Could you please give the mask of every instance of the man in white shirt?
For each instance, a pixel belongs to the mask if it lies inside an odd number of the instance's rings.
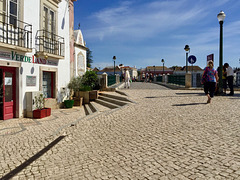
[[[230,89],[230,93],[227,95],[233,96],[234,94],[233,83],[234,73],[232,67],[228,65],[230,64],[226,63],[225,62],[224,66],[226,69],[227,75],[227,79],[228,85]]]
[[[124,76],[125,80],[125,86],[123,87],[127,88],[130,88],[130,74],[128,70],[126,69],[124,69],[125,73],[125,78]]]

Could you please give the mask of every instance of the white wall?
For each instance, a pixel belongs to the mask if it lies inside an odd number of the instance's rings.
[[[77,66],[78,66],[77,62],[78,64],[78,55],[81,54],[82,54],[84,58],[83,61],[85,61],[84,65],[83,69],[84,67],[84,72],[86,72],[86,65],[87,67],[86,63],[87,65],[86,61],[86,57],[87,55],[86,50],[81,49],[77,47],[73,48],[75,49],[75,53],[74,57],[75,61],[74,64],[75,62],[74,69],[75,72],[74,73],[75,78],[77,76],[79,76]]]
[[[20,108],[20,111],[26,108],[25,103],[25,92],[32,91],[39,91],[40,87],[39,86],[39,73],[40,75],[39,68],[41,66],[58,68],[58,85],[57,89],[60,90],[60,87],[66,87],[70,79],[70,60],[69,37],[69,15],[68,2],[64,1],[61,1],[58,6],[58,11],[56,14],[58,17],[57,29],[58,35],[64,38],[65,46],[65,54],[64,59],[57,60],[49,58],[49,60],[54,60],[52,61],[58,62],[58,66],[45,65],[41,64],[22,63],[23,70],[21,75],[19,72],[19,77],[21,80],[20,89],[19,102],[24,105]],[[24,54],[27,56],[32,56],[35,52],[36,47],[35,43],[37,32],[40,28],[40,19],[41,15],[40,8],[40,0],[29,0],[24,2],[24,17],[23,21],[32,25],[32,42],[33,52]],[[26,75],[36,76],[37,78],[36,87],[26,87]],[[63,17],[64,19],[64,26],[63,23]],[[34,12],[32,9],[34,6]]]
[[[59,3],[58,16],[58,35],[62,37],[64,37],[65,45],[65,58],[60,60],[59,59],[58,78],[58,89],[59,91],[61,87],[66,87],[70,80],[70,48],[69,43],[70,45],[69,24],[69,9],[68,2],[64,1],[61,1],[61,3]]]

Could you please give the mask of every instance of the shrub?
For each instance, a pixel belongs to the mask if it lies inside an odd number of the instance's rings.
[[[91,90],[95,88],[97,85],[98,79],[97,74],[93,71],[88,71],[83,75],[82,80],[82,85],[87,86],[88,86],[92,89]]]
[[[37,109],[41,109],[45,108],[45,98],[43,94],[38,95],[40,96],[35,96],[35,105]]]
[[[83,85],[80,89],[80,91],[91,91],[93,89],[89,86]]]
[[[73,77],[68,84],[68,86],[67,86],[71,91],[75,91],[75,92],[79,91],[79,90],[82,86],[82,81],[81,83],[82,78],[79,76],[77,77]]]

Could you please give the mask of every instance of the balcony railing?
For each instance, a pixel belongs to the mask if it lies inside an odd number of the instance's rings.
[[[65,47],[64,38],[57,35],[53,33],[49,32],[45,30],[39,30],[37,33],[36,39],[37,51],[41,53],[46,53],[64,57],[64,49]]]
[[[0,13],[0,43],[4,43],[7,44],[21,47],[29,49],[33,48],[32,47],[32,25],[16,19],[10,19],[10,17],[5,15],[5,14]]]

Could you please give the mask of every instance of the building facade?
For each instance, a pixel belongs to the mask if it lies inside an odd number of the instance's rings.
[[[87,49],[85,45],[85,44],[81,30],[75,30],[74,33],[75,40],[74,45],[74,76],[81,76],[86,72],[87,64]]]
[[[47,99],[46,105],[56,109],[57,101],[61,101],[59,95],[67,85],[70,79],[73,57],[70,52],[71,46],[71,33],[73,26],[69,22],[73,13],[73,0],[68,1],[62,0],[0,0],[0,85],[1,89],[0,94],[0,119],[10,119],[16,117],[21,117],[28,116],[29,111],[28,106],[34,104],[33,97],[30,101],[28,94],[34,92],[42,92]]]

